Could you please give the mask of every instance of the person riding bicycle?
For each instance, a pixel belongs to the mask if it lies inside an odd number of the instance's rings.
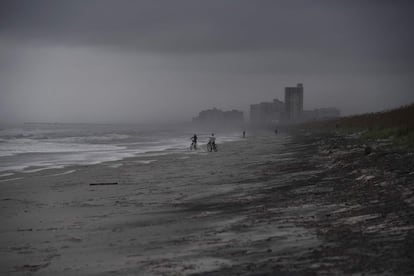
[[[211,147],[211,148],[207,150],[211,151],[212,150],[217,151],[216,142],[215,144],[216,138],[214,135],[214,134],[213,132],[209,138],[208,146],[209,144]]]
[[[212,143],[210,144],[215,145],[215,141],[216,139],[214,135],[214,134],[213,132],[209,138],[209,143]]]
[[[194,134],[191,138],[192,143],[191,146],[192,148],[196,149],[197,147],[197,140],[198,138],[196,134]]]

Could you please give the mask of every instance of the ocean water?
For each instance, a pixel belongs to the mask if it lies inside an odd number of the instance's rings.
[[[7,175],[15,171],[32,172],[52,168],[61,168],[71,165],[85,165],[120,160],[130,157],[150,155],[152,160],[155,156],[170,152],[187,151],[191,142],[190,137],[196,132],[188,126],[176,126],[119,125],[66,124],[26,124],[11,126],[0,126],[0,175]],[[217,137],[218,143],[240,139],[240,132],[219,133]],[[200,144],[206,143],[210,133],[197,132]]]

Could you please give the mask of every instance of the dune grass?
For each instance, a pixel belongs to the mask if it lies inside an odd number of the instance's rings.
[[[350,116],[323,122],[319,122],[311,127],[329,128],[334,129],[340,133],[353,133],[360,132],[362,137],[366,139],[376,140],[379,139],[388,139],[399,145],[408,147],[414,149],[414,103],[409,105],[394,109],[380,112]]]
[[[394,127],[396,128],[387,128],[371,129],[364,132],[363,132],[362,136],[363,138],[376,140],[381,139],[389,139],[397,144],[404,146],[408,146],[410,148],[414,148],[414,128],[398,127]]]

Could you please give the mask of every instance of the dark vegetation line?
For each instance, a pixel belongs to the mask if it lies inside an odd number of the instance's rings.
[[[361,137],[367,139],[389,139],[393,142],[399,145],[414,148],[414,103],[394,109],[385,111],[344,117],[333,120],[321,122],[313,122],[305,125],[306,127],[313,128],[330,129],[334,129],[339,132],[346,133],[352,133],[361,132]]]

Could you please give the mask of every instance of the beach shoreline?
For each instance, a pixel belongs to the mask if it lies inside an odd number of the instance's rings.
[[[118,161],[85,166],[73,166],[21,175],[17,173],[9,178],[17,178],[2,183],[1,206],[3,222],[0,228],[2,254],[0,274],[19,275],[35,274],[44,275],[254,275],[319,275],[360,273],[409,275],[413,270],[413,260],[409,253],[414,251],[413,190],[412,153],[399,151],[385,146],[376,148],[371,154],[365,155],[363,143],[357,139],[331,134],[285,133],[277,135],[259,135],[219,145],[219,152],[208,153],[202,150],[195,152],[186,151],[154,156],[128,158]],[[90,183],[118,183],[115,185],[91,186]]]

